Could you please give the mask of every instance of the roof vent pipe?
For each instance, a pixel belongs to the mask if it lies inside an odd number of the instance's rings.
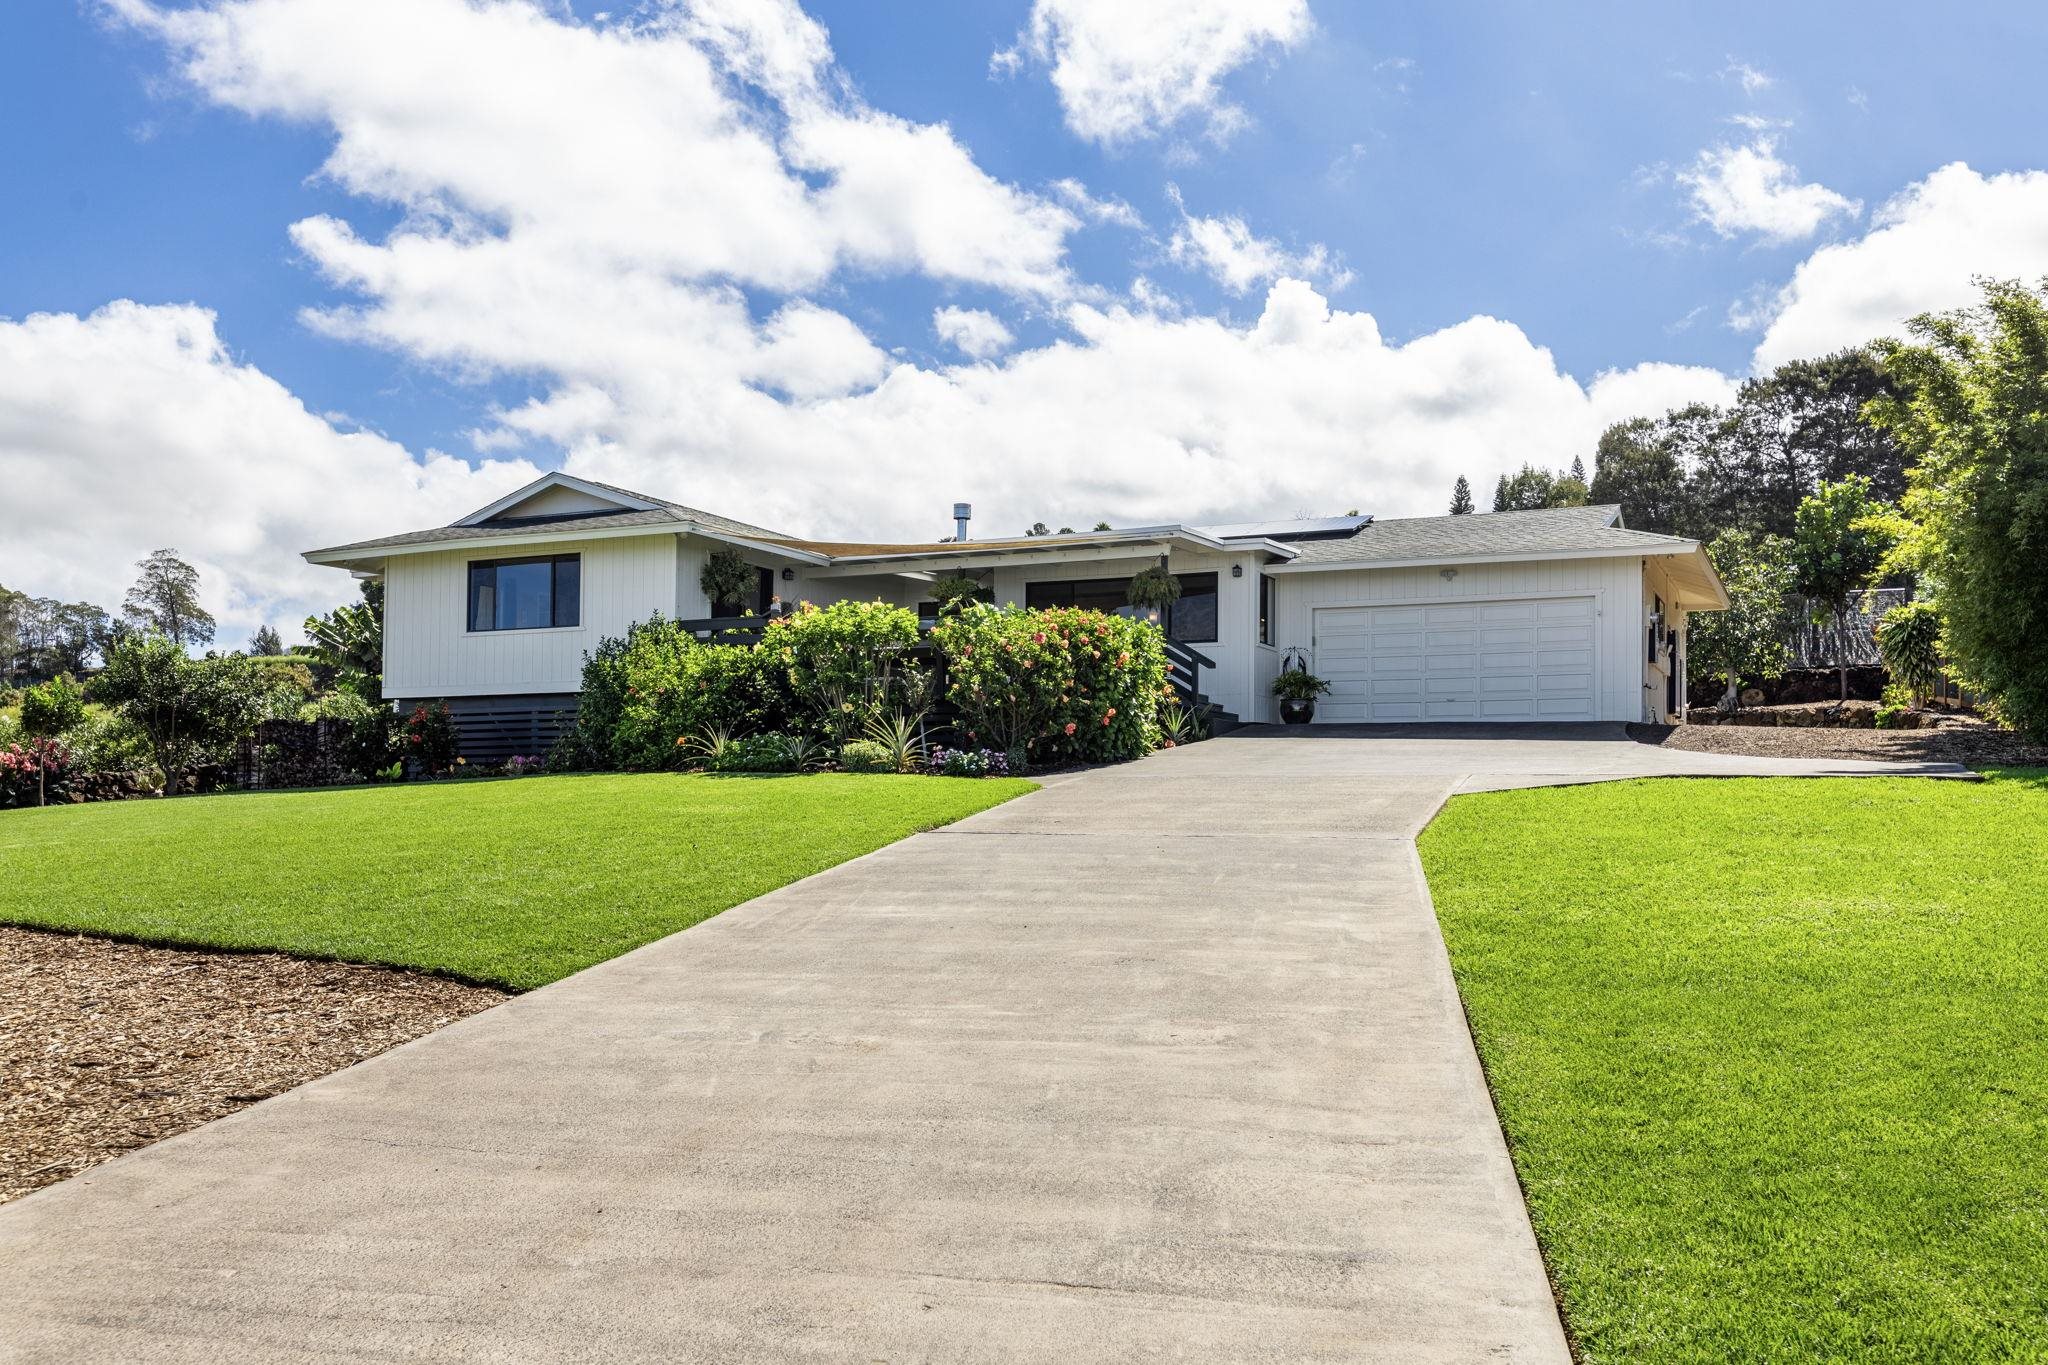
[[[969,540],[968,523],[971,517],[971,504],[960,502],[953,505],[952,514],[956,524],[956,533],[954,538],[957,543]]]

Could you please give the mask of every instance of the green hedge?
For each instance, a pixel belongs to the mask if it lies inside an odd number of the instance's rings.
[[[629,769],[674,767],[692,761],[687,741],[718,728],[739,736],[774,731],[813,738],[836,752],[861,739],[869,722],[899,711],[915,713],[933,701],[928,673],[908,655],[918,640],[918,620],[906,609],[878,602],[841,602],[768,621],[759,644],[706,643],[659,616],[587,654],[577,724],[555,765]],[[1161,634],[1147,623],[1074,608],[1033,611],[973,604],[941,622],[932,639],[947,662],[948,696],[959,708],[966,741],[1045,764],[1135,758],[1159,746],[1158,707],[1169,694]]]

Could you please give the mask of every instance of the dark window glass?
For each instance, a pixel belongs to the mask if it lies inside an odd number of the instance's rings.
[[[753,609],[756,615],[764,616],[768,614],[775,591],[776,574],[772,568],[756,567],[756,588]]]
[[[1026,607],[1033,609],[1072,606],[1129,616],[1143,615],[1128,603],[1130,578],[1026,583]],[[1216,641],[1218,576],[1214,573],[1178,574],[1183,594],[1166,612],[1165,628],[1170,638],[1185,642],[1212,642]]]
[[[579,624],[580,608],[580,556],[559,557],[553,561],[554,576],[553,587],[553,626],[574,626]]]
[[[1273,645],[1275,641],[1275,598],[1276,582],[1271,576],[1261,574],[1259,582],[1259,642],[1266,645]]]
[[[1168,611],[1167,633],[1173,640],[1190,643],[1213,642],[1217,640],[1218,596],[1218,575],[1214,573],[1177,574],[1183,592]]]
[[[580,559],[577,555],[474,562],[469,565],[469,628],[473,631],[525,629],[578,625],[580,612]]]
[[[1128,612],[1129,578],[1114,579],[1075,580],[1031,583],[1026,584],[1026,607],[1032,609],[1052,607],[1078,607],[1110,613]]]

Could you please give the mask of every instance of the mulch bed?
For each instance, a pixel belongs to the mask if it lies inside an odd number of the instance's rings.
[[[2028,743],[2018,735],[1972,716],[1951,716],[1935,728],[1916,730],[1885,730],[1807,727],[1762,727],[1729,725],[1629,726],[1630,734],[1641,742],[1690,751],[1776,757],[1957,763],[1974,768],[2015,767],[2048,767],[2048,746]]]
[[[278,954],[228,953],[151,947],[35,930],[0,928],[0,1203],[389,1049],[506,999],[505,992],[396,969],[304,960]]]

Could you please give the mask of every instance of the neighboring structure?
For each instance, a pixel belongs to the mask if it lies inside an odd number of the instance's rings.
[[[1215,662],[1200,687],[1221,708],[1249,720],[1275,719],[1269,684],[1291,652],[1333,685],[1316,714],[1319,722],[1675,720],[1683,714],[1683,626],[1687,612],[1725,608],[1726,594],[1698,542],[1625,529],[1614,506],[1377,521],[1368,516],[1201,527],[1180,524],[1014,539],[887,543],[811,541],[580,478],[555,472],[448,526],[310,552],[306,560],[384,579],[386,695],[402,702],[445,697],[467,711],[540,716],[573,708],[585,651],[656,613],[689,620],[711,615],[698,580],[706,555],[730,545],[757,568],[754,608],[875,598],[930,612],[931,581],[948,573],[978,576],[990,601],[1028,606],[1078,605],[1126,611],[1126,583],[1139,569],[1165,560],[1184,590],[1163,626]]]

